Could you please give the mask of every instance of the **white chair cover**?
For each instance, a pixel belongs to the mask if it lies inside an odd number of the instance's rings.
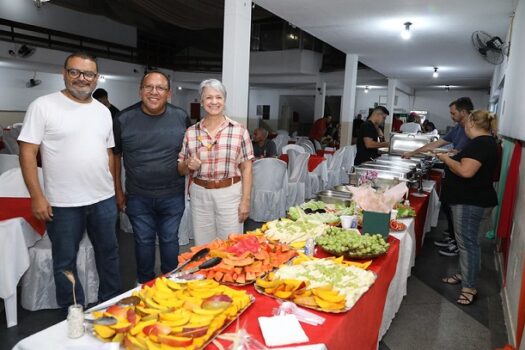
[[[277,155],[281,155],[282,153],[282,148],[286,145],[287,145],[289,140],[289,136],[288,135],[278,134],[272,141],[275,143],[276,147]]]
[[[51,241],[46,233],[44,238],[38,241],[34,246],[29,249],[29,255],[31,263],[29,268],[24,275],[22,279],[22,283],[21,304],[25,309],[33,311],[45,309],[55,309],[59,307],[56,301],[55,286],[53,272],[53,263],[51,249]],[[84,291],[86,304],[98,301],[98,292],[99,280],[96,268],[94,252],[93,247],[86,233],[85,234],[80,244],[77,256],[77,270],[79,281],[82,285]]]
[[[286,130],[280,129],[275,132],[279,135],[284,135],[288,136],[289,134],[290,133]]]
[[[335,186],[340,184],[341,173],[341,169],[344,155],[343,149],[339,149],[328,161],[329,162],[328,167],[328,181],[327,188],[331,188]]]
[[[286,198],[288,190],[288,183],[287,164],[279,159],[271,158],[264,158],[254,162],[253,167],[253,180],[251,202],[251,208],[249,217],[254,221],[263,222],[274,220],[284,216],[286,212]]]
[[[315,149],[312,143],[308,139],[308,142],[305,142],[303,141],[298,145],[304,148],[306,152],[313,155],[314,154],[316,154]]]
[[[21,168],[11,168],[0,175],[0,197],[10,197],[29,198],[30,196],[26,186],[23,179]],[[42,169],[39,167],[37,171],[40,183],[42,188],[44,183]]]
[[[10,169],[16,168],[20,167],[18,155],[12,154],[0,154],[0,174],[1,174]]]
[[[282,154],[287,154],[288,152],[288,150],[293,150],[298,152],[299,153],[305,153],[306,151],[304,148],[298,145],[294,144],[288,144],[282,147]]]
[[[299,153],[293,150],[289,150],[288,153],[289,158],[288,167],[288,192],[286,208],[287,208],[301,204],[305,201],[306,184],[308,177],[308,160],[311,154],[305,153]]]
[[[321,143],[317,140],[314,139],[314,146],[316,150],[321,150],[323,149]]]
[[[342,166],[341,168],[340,183],[345,184],[349,183],[349,176],[348,174],[351,170],[354,164],[355,155],[356,151],[356,146],[354,145],[348,145],[343,148],[344,157],[343,155],[343,159]]]

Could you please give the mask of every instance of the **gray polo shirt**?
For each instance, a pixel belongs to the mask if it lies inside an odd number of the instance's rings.
[[[179,175],[177,169],[177,160],[182,144],[185,131],[190,122],[187,113],[181,108],[168,104],[166,110],[162,115],[150,116],[141,111],[141,102],[121,111],[114,121],[115,148],[114,153],[123,155],[124,165],[126,173],[126,193],[156,198],[164,197],[183,192],[184,188],[184,177]]]

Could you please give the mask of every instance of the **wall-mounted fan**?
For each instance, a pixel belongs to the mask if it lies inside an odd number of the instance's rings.
[[[42,82],[41,80],[37,79],[36,78],[36,72],[33,77],[34,78],[29,79],[26,83],[26,87],[28,88],[32,88],[41,84]]]
[[[483,31],[474,31],[471,37],[472,43],[478,53],[481,54],[486,61],[492,64],[497,65],[502,63],[504,58],[504,54],[508,52],[506,44],[497,36],[493,36]]]

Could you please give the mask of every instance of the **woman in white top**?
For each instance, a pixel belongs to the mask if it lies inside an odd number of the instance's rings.
[[[420,120],[419,116],[415,113],[411,113],[408,117],[407,119],[407,123],[405,123],[400,127],[400,131],[403,133],[421,133],[422,130],[419,122]]]

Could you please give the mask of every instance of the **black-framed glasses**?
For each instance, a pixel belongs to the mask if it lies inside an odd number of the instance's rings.
[[[146,85],[142,86],[142,89],[147,92],[150,93],[155,89],[158,93],[162,94],[167,92],[169,90],[168,87],[162,86],[161,86]]]
[[[98,74],[94,72],[90,71],[81,71],[77,69],[68,69],[66,70],[69,76],[73,78],[77,78],[81,76],[79,75],[83,75],[84,79],[90,81],[94,80],[97,76]]]

